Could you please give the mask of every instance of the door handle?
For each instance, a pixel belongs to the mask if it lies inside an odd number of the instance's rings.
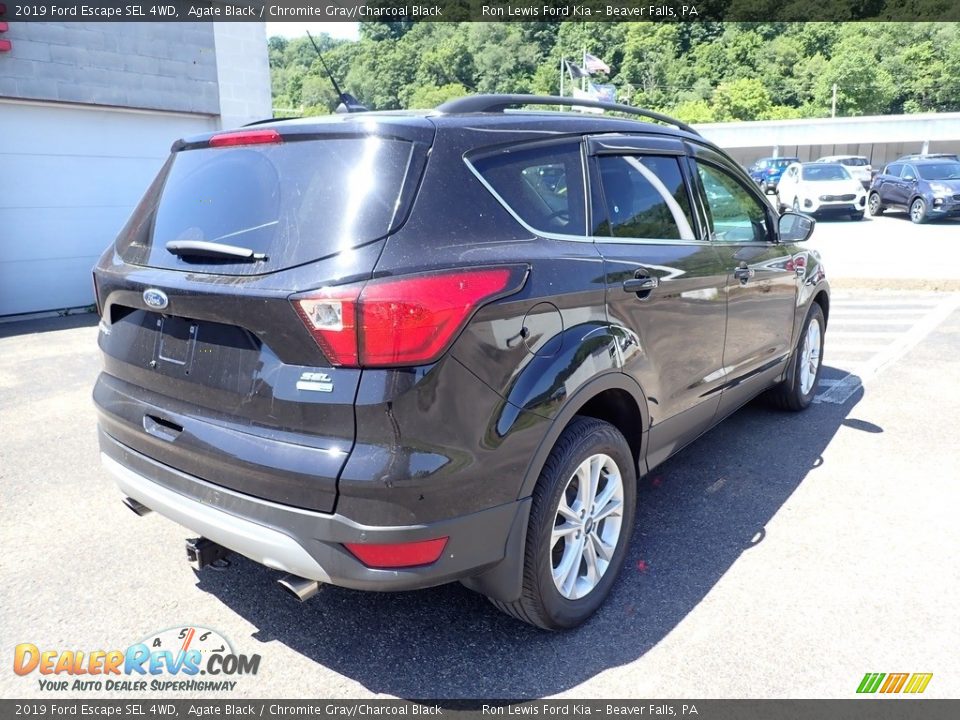
[[[739,279],[742,284],[746,284],[749,280],[755,276],[755,269],[747,267],[745,263],[743,263],[734,270],[733,274],[735,278]]]
[[[659,287],[659,280],[657,277],[641,275],[632,279],[629,279],[623,282],[623,289],[627,292],[635,293],[648,292]]]

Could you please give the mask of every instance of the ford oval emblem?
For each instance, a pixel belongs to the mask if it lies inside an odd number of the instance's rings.
[[[162,291],[155,288],[151,288],[144,291],[142,295],[145,304],[151,308],[156,309],[165,309],[168,305],[168,296]]]

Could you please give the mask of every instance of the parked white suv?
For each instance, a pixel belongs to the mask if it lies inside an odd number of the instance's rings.
[[[811,163],[796,163],[787,168],[778,184],[777,193],[781,206],[792,207],[795,211],[815,215],[846,215],[855,221],[863,218],[866,205],[866,192],[859,181],[851,175],[850,168],[839,163],[818,162]]]
[[[847,155],[834,155],[819,158],[816,162],[821,163],[838,163],[843,165],[847,168],[851,175],[863,185],[864,189],[868,189],[872,181],[873,172],[872,167],[869,161],[865,156]]]

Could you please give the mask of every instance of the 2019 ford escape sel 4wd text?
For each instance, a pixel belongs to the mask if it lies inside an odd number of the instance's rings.
[[[616,580],[632,534],[638,479],[754,396],[766,391],[786,410],[809,406],[819,378],[830,294],[818,253],[802,247],[815,221],[789,211],[781,216],[736,163],[686,125],[646,111],[585,101],[527,96],[474,96],[426,112],[360,113],[275,122],[181,140],[95,271],[103,368],[94,390],[103,463],[139,515],[154,510],[193,531],[187,552],[200,567],[231,551],[285,573],[284,586],[303,600],[324,583],[376,591],[407,590],[459,580],[520,619],[551,630],[576,626],[596,611]],[[615,109],[667,124],[614,116],[510,108],[564,104]]]

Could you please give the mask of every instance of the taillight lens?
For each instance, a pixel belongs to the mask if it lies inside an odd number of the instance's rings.
[[[260,130],[237,131],[218,134],[210,138],[209,143],[209,147],[222,147],[246,145],[261,144],[278,143],[282,142],[282,137],[279,132],[273,129],[258,129]]]
[[[292,297],[293,304],[307,328],[332,364],[342,366],[382,367],[427,364],[438,358],[480,305],[519,290],[525,277],[524,268],[482,268],[405,277],[377,279],[367,283],[327,288]]]
[[[372,568],[391,568],[414,567],[432,564],[438,560],[446,545],[448,536],[434,539],[406,543],[374,544],[346,543],[345,547],[359,560],[365,565]]]

